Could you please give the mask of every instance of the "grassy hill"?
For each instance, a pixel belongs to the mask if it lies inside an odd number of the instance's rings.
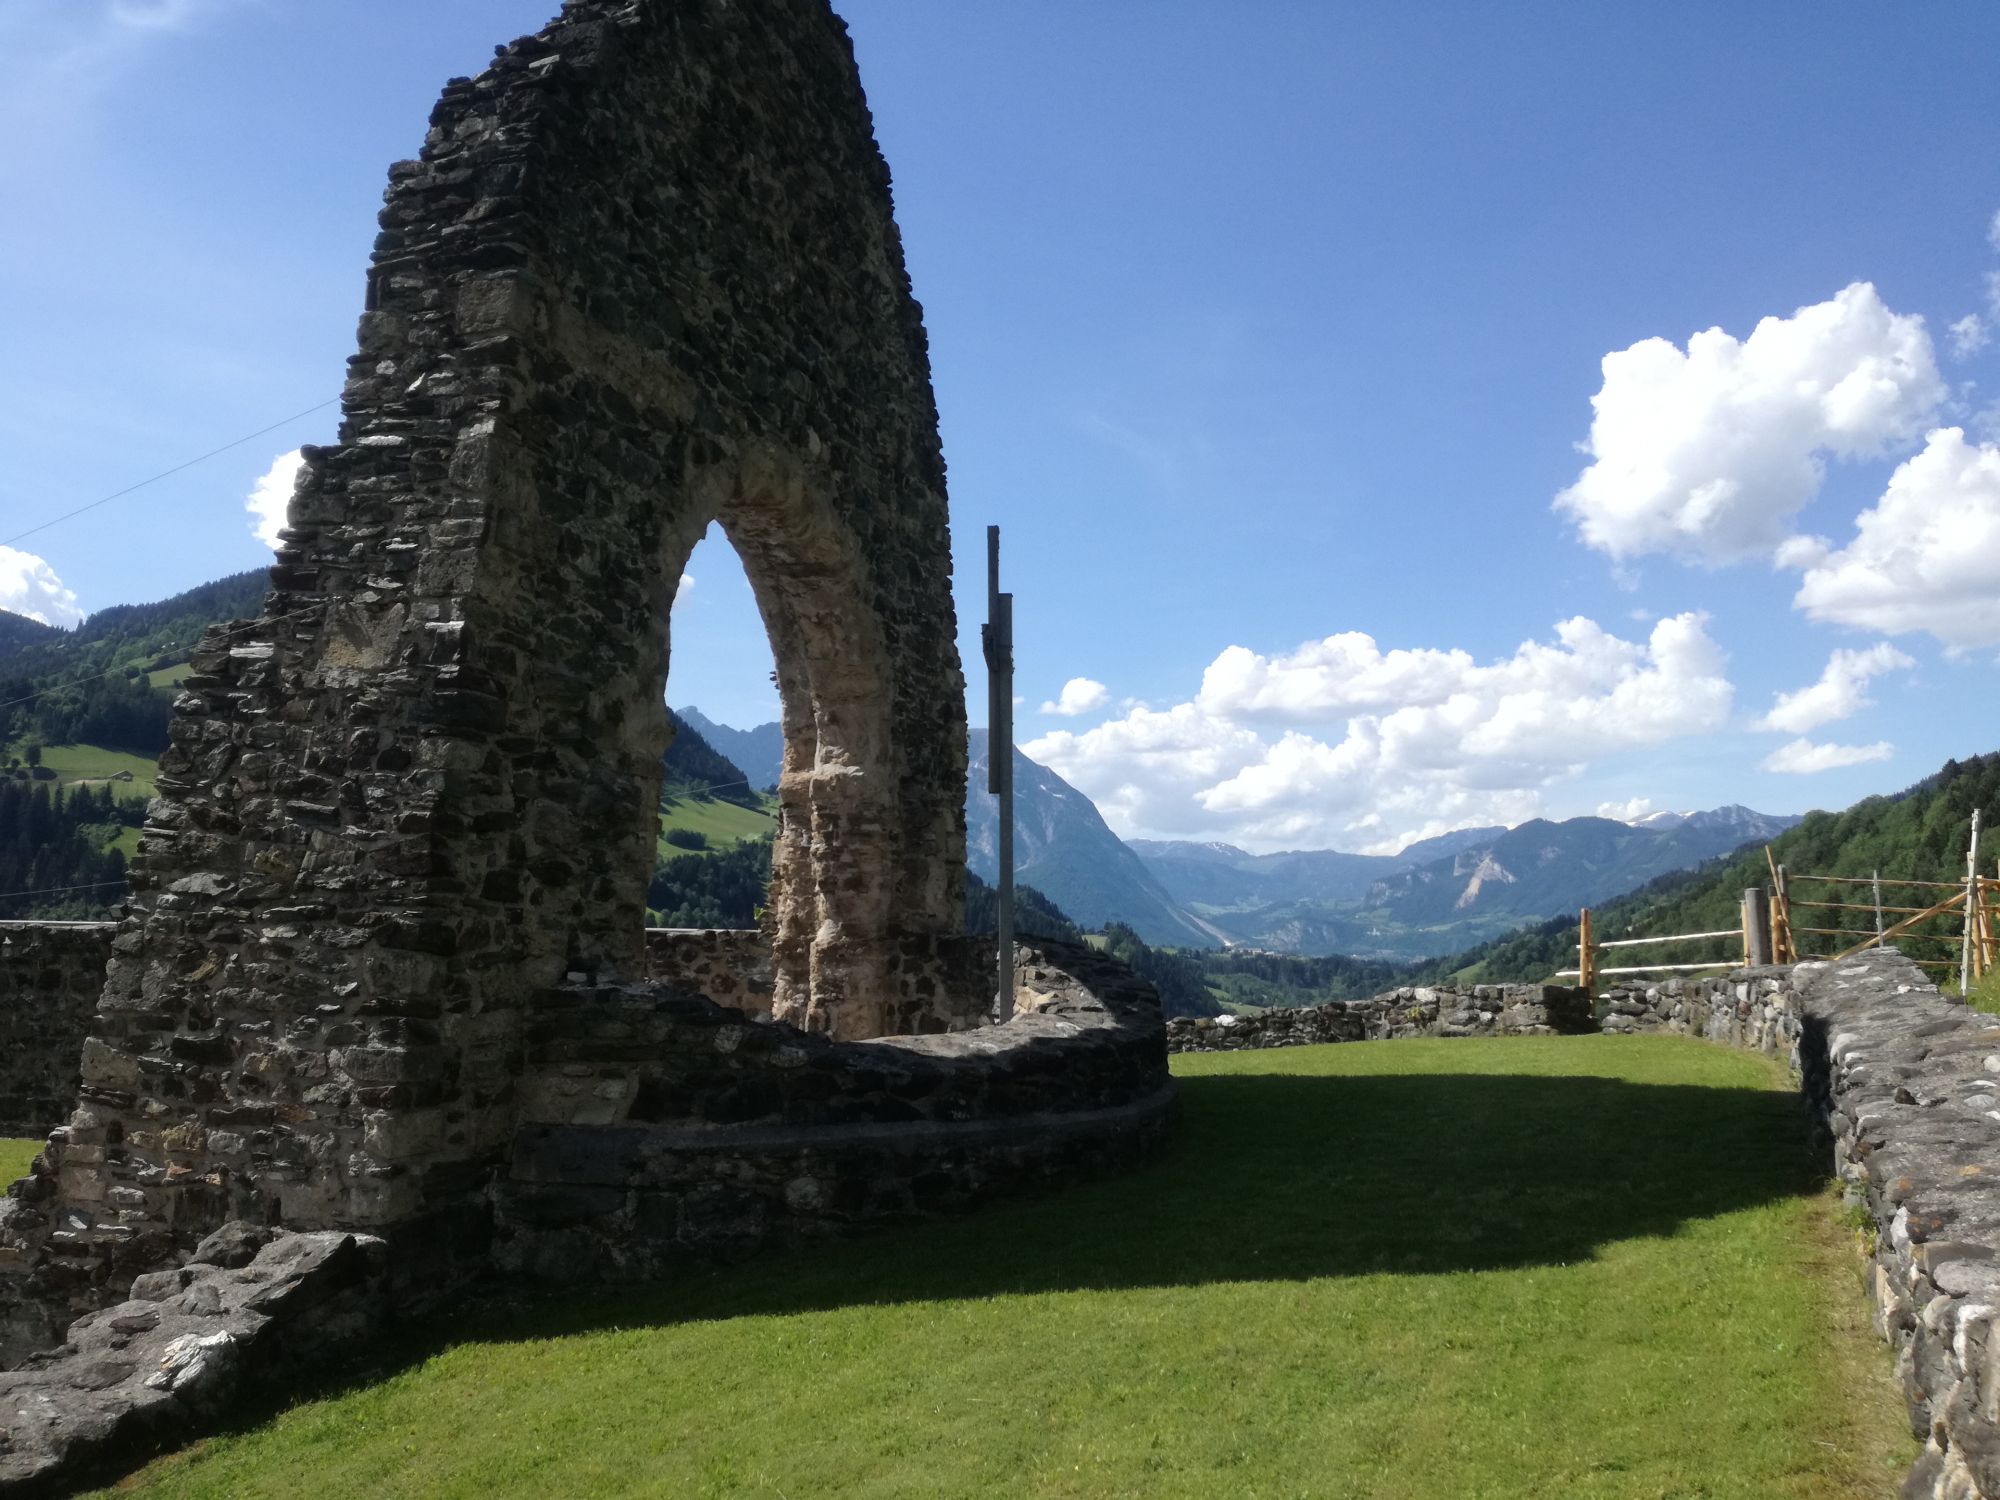
[[[1940,771],[1898,794],[1869,798],[1840,813],[1816,812],[1770,842],[1771,857],[1794,873],[1962,881],[1969,820],[1976,806],[1989,830],[2000,820],[2000,752],[1947,763]],[[1669,875],[1592,910],[1595,933],[1600,940],[1663,933],[1732,929],[1739,925],[1741,891],[1771,883],[1763,845],[1756,845],[1690,870]],[[1419,976],[1432,980],[1452,977],[1479,982],[1540,979],[1576,963],[1577,921],[1566,915],[1422,967]],[[1703,961],[1740,955],[1740,944],[1726,938],[1699,945],[1620,950],[1620,964]],[[1847,928],[1857,941],[1873,930],[1872,915],[1807,910],[1795,914],[1800,925]],[[1828,891],[1794,882],[1793,899],[1825,899]],[[1989,872],[2000,853],[2000,832],[1996,832],[1981,866]],[[1943,946],[1910,946],[1915,957],[1942,957]],[[1801,940],[1803,952],[1827,952],[1813,945],[1843,941],[1818,937]],[[1887,892],[1886,904],[1916,904]]]

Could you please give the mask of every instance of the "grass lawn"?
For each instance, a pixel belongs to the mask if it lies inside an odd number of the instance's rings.
[[[115,1493],[147,1496],[727,1496],[1372,1497],[1839,1497],[1883,1495],[1912,1453],[1881,1347],[1867,1331],[1852,1243],[1801,1153],[1797,1103],[1778,1068],[1689,1039],[1588,1037],[1398,1042],[1180,1058],[1184,1122],[1166,1156],[1145,1171],[965,1218],[705,1274],[663,1290],[506,1308],[475,1304],[435,1323],[377,1373],[155,1464]]]
[[[750,809],[730,802],[681,798],[660,813],[660,835],[671,829],[687,829],[704,834],[711,846],[730,845],[772,834],[776,823],[775,814],[767,809]],[[658,858],[669,858],[690,852],[667,844],[662,836],[657,842]]]
[[[0,1138],[0,1189],[26,1174],[34,1157],[45,1143],[40,1140],[21,1140]]]
[[[192,673],[191,662],[182,662],[150,671],[146,675],[148,683],[155,687],[176,687]]]
[[[153,797],[157,772],[156,759],[92,745],[54,745],[43,747],[40,764],[56,772],[58,783],[67,784],[84,780],[96,781],[116,776],[123,771],[131,773],[131,781],[113,783],[117,797]]]

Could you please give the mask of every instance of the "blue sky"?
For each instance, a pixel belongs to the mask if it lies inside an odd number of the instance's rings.
[[[955,516],[962,650],[976,668],[984,524],[1002,523],[1017,611],[1021,739],[1132,834],[1225,838],[1254,847],[1380,848],[1445,826],[1628,806],[1836,807],[2000,744],[1993,692],[2000,639],[2000,126],[1990,78],[2000,19],[1994,7],[1458,5],[846,2],[931,340]],[[551,0],[10,0],[0,11],[0,339],[0,538],[337,393],[388,162],[415,153],[437,88],[545,19]],[[332,434],[327,410],[0,553],[0,605],[48,615],[159,596],[268,559],[244,502],[283,451]],[[732,723],[772,717],[767,651],[739,571],[708,542],[677,614],[672,697]]]

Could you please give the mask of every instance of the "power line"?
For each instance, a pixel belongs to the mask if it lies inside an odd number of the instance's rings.
[[[290,415],[262,428],[115,492],[0,541],[0,546],[7,546],[24,539],[233,449],[337,403],[340,398],[334,397]]]
[[[121,879],[114,881],[100,882],[91,884],[36,890],[0,892],[0,900],[94,890],[126,885],[128,881]]]

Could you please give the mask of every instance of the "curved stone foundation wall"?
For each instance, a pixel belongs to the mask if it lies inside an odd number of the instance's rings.
[[[497,1187],[497,1261],[503,1268],[560,1280],[654,1278],[692,1260],[740,1255],[765,1244],[791,1244],[966,1207],[1131,1163],[1160,1139],[1173,1111],[1157,997],[1148,984],[1088,949],[1024,944],[1017,957],[1017,1016],[1004,1026],[848,1043],[751,1017],[670,985],[567,987],[542,995],[530,1023],[521,1120],[509,1168]]]
[[[112,923],[0,923],[0,1137],[43,1137],[69,1114],[76,1104],[83,1045],[102,985],[116,927]]]

